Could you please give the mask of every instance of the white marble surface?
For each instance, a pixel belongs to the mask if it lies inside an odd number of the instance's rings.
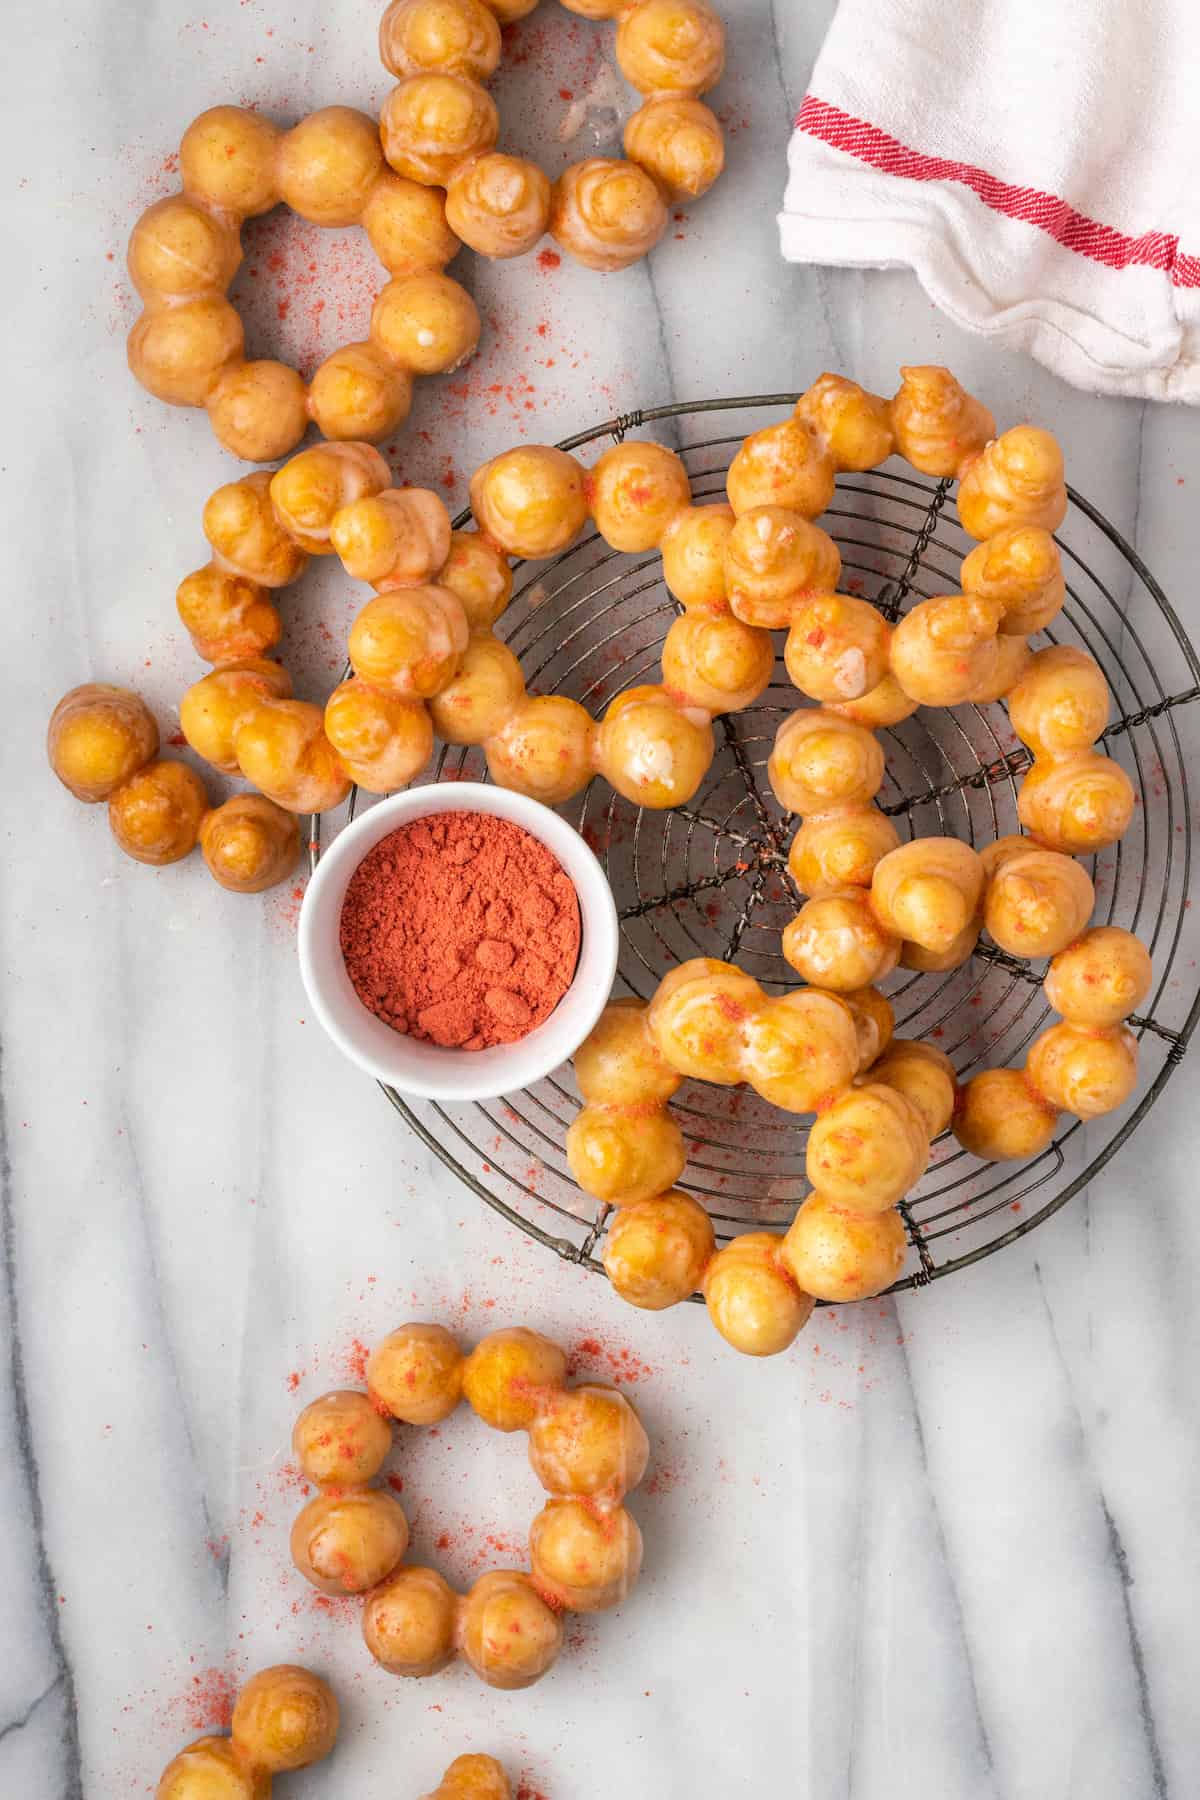
[[[201,499],[230,470],[199,416],[160,409],[125,374],[122,240],[188,118],[221,98],[253,99],[288,116],[336,100],[371,106],[386,89],[373,49],[375,6],[220,0],[199,17],[184,0],[8,0],[4,140],[6,350],[3,973],[4,1263],[0,1304],[0,1794],[45,1799],[149,1793],[165,1759],[202,1725],[221,1679],[281,1657],[308,1658],[338,1682],[347,1721],[336,1764],[283,1780],[288,1796],[397,1800],[426,1791],[458,1749],[492,1748],[546,1800],[775,1793],[829,1800],[1181,1800],[1200,1791],[1196,1392],[1199,1133],[1184,1072],[1127,1154],[1053,1221],[1009,1251],[922,1294],[821,1319],[788,1358],[750,1367],[719,1345],[698,1308],[643,1318],[513,1233],[452,1183],[304,1017],[288,903],[224,896],[195,865],[153,874],[120,859],[103,826],[48,779],[39,743],[52,700],[89,676],[136,683],[166,719],[196,666],[176,627],[171,593],[199,556]],[[447,1316],[471,1332],[505,1319],[635,1352],[659,1473],[635,1504],[647,1534],[647,1576],[629,1605],[582,1627],[552,1677],[527,1695],[493,1695],[462,1673],[402,1686],[368,1663],[353,1620],[323,1614],[287,1567],[286,1439],[298,1404],[343,1376],[350,1347],[408,1316]],[[1071,393],[1033,365],[957,337],[905,277],[785,269],[773,240],[789,115],[800,99],[830,1],[723,0],[732,24],[731,68],[716,101],[732,125],[728,176],[647,263],[618,280],[526,263],[469,270],[491,329],[464,387],[427,382],[395,464],[407,479],[455,477],[523,431],[550,439],[637,401],[798,386],[828,365],[889,391],[899,361],[945,359],[1009,421],[1026,413],[1060,430],[1074,481],[1130,533],[1193,624],[1200,416]],[[419,1546],[457,1532],[445,1566],[462,1575],[476,1552],[461,1530],[477,1499],[482,1531],[519,1536],[535,1502],[519,1448],[467,1428],[402,1453]],[[307,287],[309,236],[266,227],[252,312],[260,342],[300,353],[347,336],[368,301],[373,268],[351,235],[328,234]],[[605,73],[601,31],[546,5],[519,35],[532,54],[497,84],[509,139],[561,160],[562,87],[585,97],[580,144],[620,91]],[[353,596],[324,576],[296,598],[288,657],[311,690],[330,679]]]

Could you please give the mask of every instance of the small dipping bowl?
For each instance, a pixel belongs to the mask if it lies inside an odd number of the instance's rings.
[[[533,799],[487,784],[454,782],[409,789],[379,801],[347,826],[322,854],[303,899],[299,921],[299,957],[302,982],[318,1020],[342,1053],[375,1079],[406,1094],[448,1103],[492,1099],[535,1083],[570,1058],[595,1025],[609,997],[617,966],[619,934],[615,902],[598,860],[577,832],[557,814]],[[575,976],[550,1016],[518,1041],[475,1051],[447,1048],[397,1032],[370,1012],[358,997],[345,966],[340,939],[341,912],[351,878],[366,855],[390,833],[425,816],[447,812],[482,813],[508,821],[541,842],[557,860],[577,893],[582,930]]]

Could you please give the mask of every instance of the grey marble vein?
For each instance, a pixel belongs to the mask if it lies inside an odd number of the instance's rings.
[[[25,1519],[32,1541],[29,1572],[35,1586],[39,1623],[54,1670],[53,1679],[16,1715],[0,1722],[0,1771],[6,1762],[5,1740],[23,1731],[52,1695],[61,1695],[63,1716],[59,1727],[57,1768],[53,1775],[63,1800],[74,1800],[83,1793],[75,1679],[59,1622],[59,1593],[44,1535],[45,1517],[25,1369],[18,1298],[18,1263],[4,1075],[7,1060],[0,1052],[0,1248],[3,1271],[3,1305],[0,1309],[7,1335],[12,1436],[7,1452],[15,1461],[24,1500]],[[28,1666],[31,1646],[28,1642],[10,1647],[22,1667]]]

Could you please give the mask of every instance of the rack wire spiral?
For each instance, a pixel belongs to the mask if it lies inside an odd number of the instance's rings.
[[[1084,1127],[1066,1115],[1046,1152],[1022,1165],[982,1164],[944,1134],[922,1181],[901,1206],[912,1254],[893,1291],[924,1285],[999,1250],[1050,1217],[1097,1174],[1140,1124],[1183,1057],[1200,1015],[1200,986],[1185,938],[1192,855],[1191,795],[1176,711],[1200,701],[1200,660],[1166,595],[1127,540],[1075,490],[1061,533],[1067,604],[1041,642],[1080,643],[1101,663],[1111,689],[1113,717],[1100,746],[1125,766],[1139,801],[1126,839],[1088,864],[1097,888],[1096,921],[1134,930],[1152,951],[1156,983],[1146,1009],[1129,1022],[1141,1041],[1139,1095],[1124,1112]],[[646,999],[671,967],[694,955],[736,961],[773,993],[797,984],[780,951],[780,931],[802,902],[785,864],[795,820],[778,806],[766,780],[766,762],[778,723],[802,703],[778,657],[772,684],[754,707],[716,722],[717,757],[693,803],[668,812],[641,811],[597,782],[562,809],[597,853],[611,882],[622,926],[618,990]],[[657,678],[663,638],[678,608],[663,584],[659,555],[616,554],[593,533],[519,579],[499,630],[520,660],[531,692],[568,694],[596,713],[624,688]],[[598,1254],[612,1211],[576,1188],[565,1163],[564,1135],[580,1104],[569,1065],[541,1083],[495,1102],[455,1106],[414,1101],[385,1086],[388,1101],[434,1154],[489,1206],[569,1263],[603,1274]],[[999,705],[922,711],[882,734],[888,766],[880,801],[902,836],[955,835],[978,847],[1017,829],[1017,779],[1031,760]],[[955,522],[951,482],[882,470],[843,476],[822,523],[840,545],[843,590],[860,594],[894,621],[909,602],[958,589],[961,558],[972,546]],[[720,1242],[745,1229],[787,1227],[805,1194],[806,1122],[768,1106],[751,1091],[686,1082],[672,1104],[690,1148],[682,1185],[709,1209]],[[1023,963],[983,941],[964,968],[940,975],[897,971],[885,984],[900,1035],[929,1038],[950,1055],[961,1080],[980,1067],[1013,1065],[1051,1016],[1040,987],[1044,965]],[[743,436],[796,403],[793,393],[670,405],[628,413],[561,442],[566,450],[645,426],[737,411],[739,431],[679,444],[698,501],[724,498],[724,473]],[[444,746],[423,782],[488,778],[481,751]]]

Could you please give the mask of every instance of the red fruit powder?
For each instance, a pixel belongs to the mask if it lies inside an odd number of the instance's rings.
[[[505,820],[476,812],[445,812],[427,816],[389,834],[367,854],[351,878],[341,913],[340,940],[347,971],[360,999],[377,1017],[400,1032],[444,1046],[475,1050],[520,1040],[548,1017],[574,978],[582,930],[576,889],[553,854],[536,837]]]

